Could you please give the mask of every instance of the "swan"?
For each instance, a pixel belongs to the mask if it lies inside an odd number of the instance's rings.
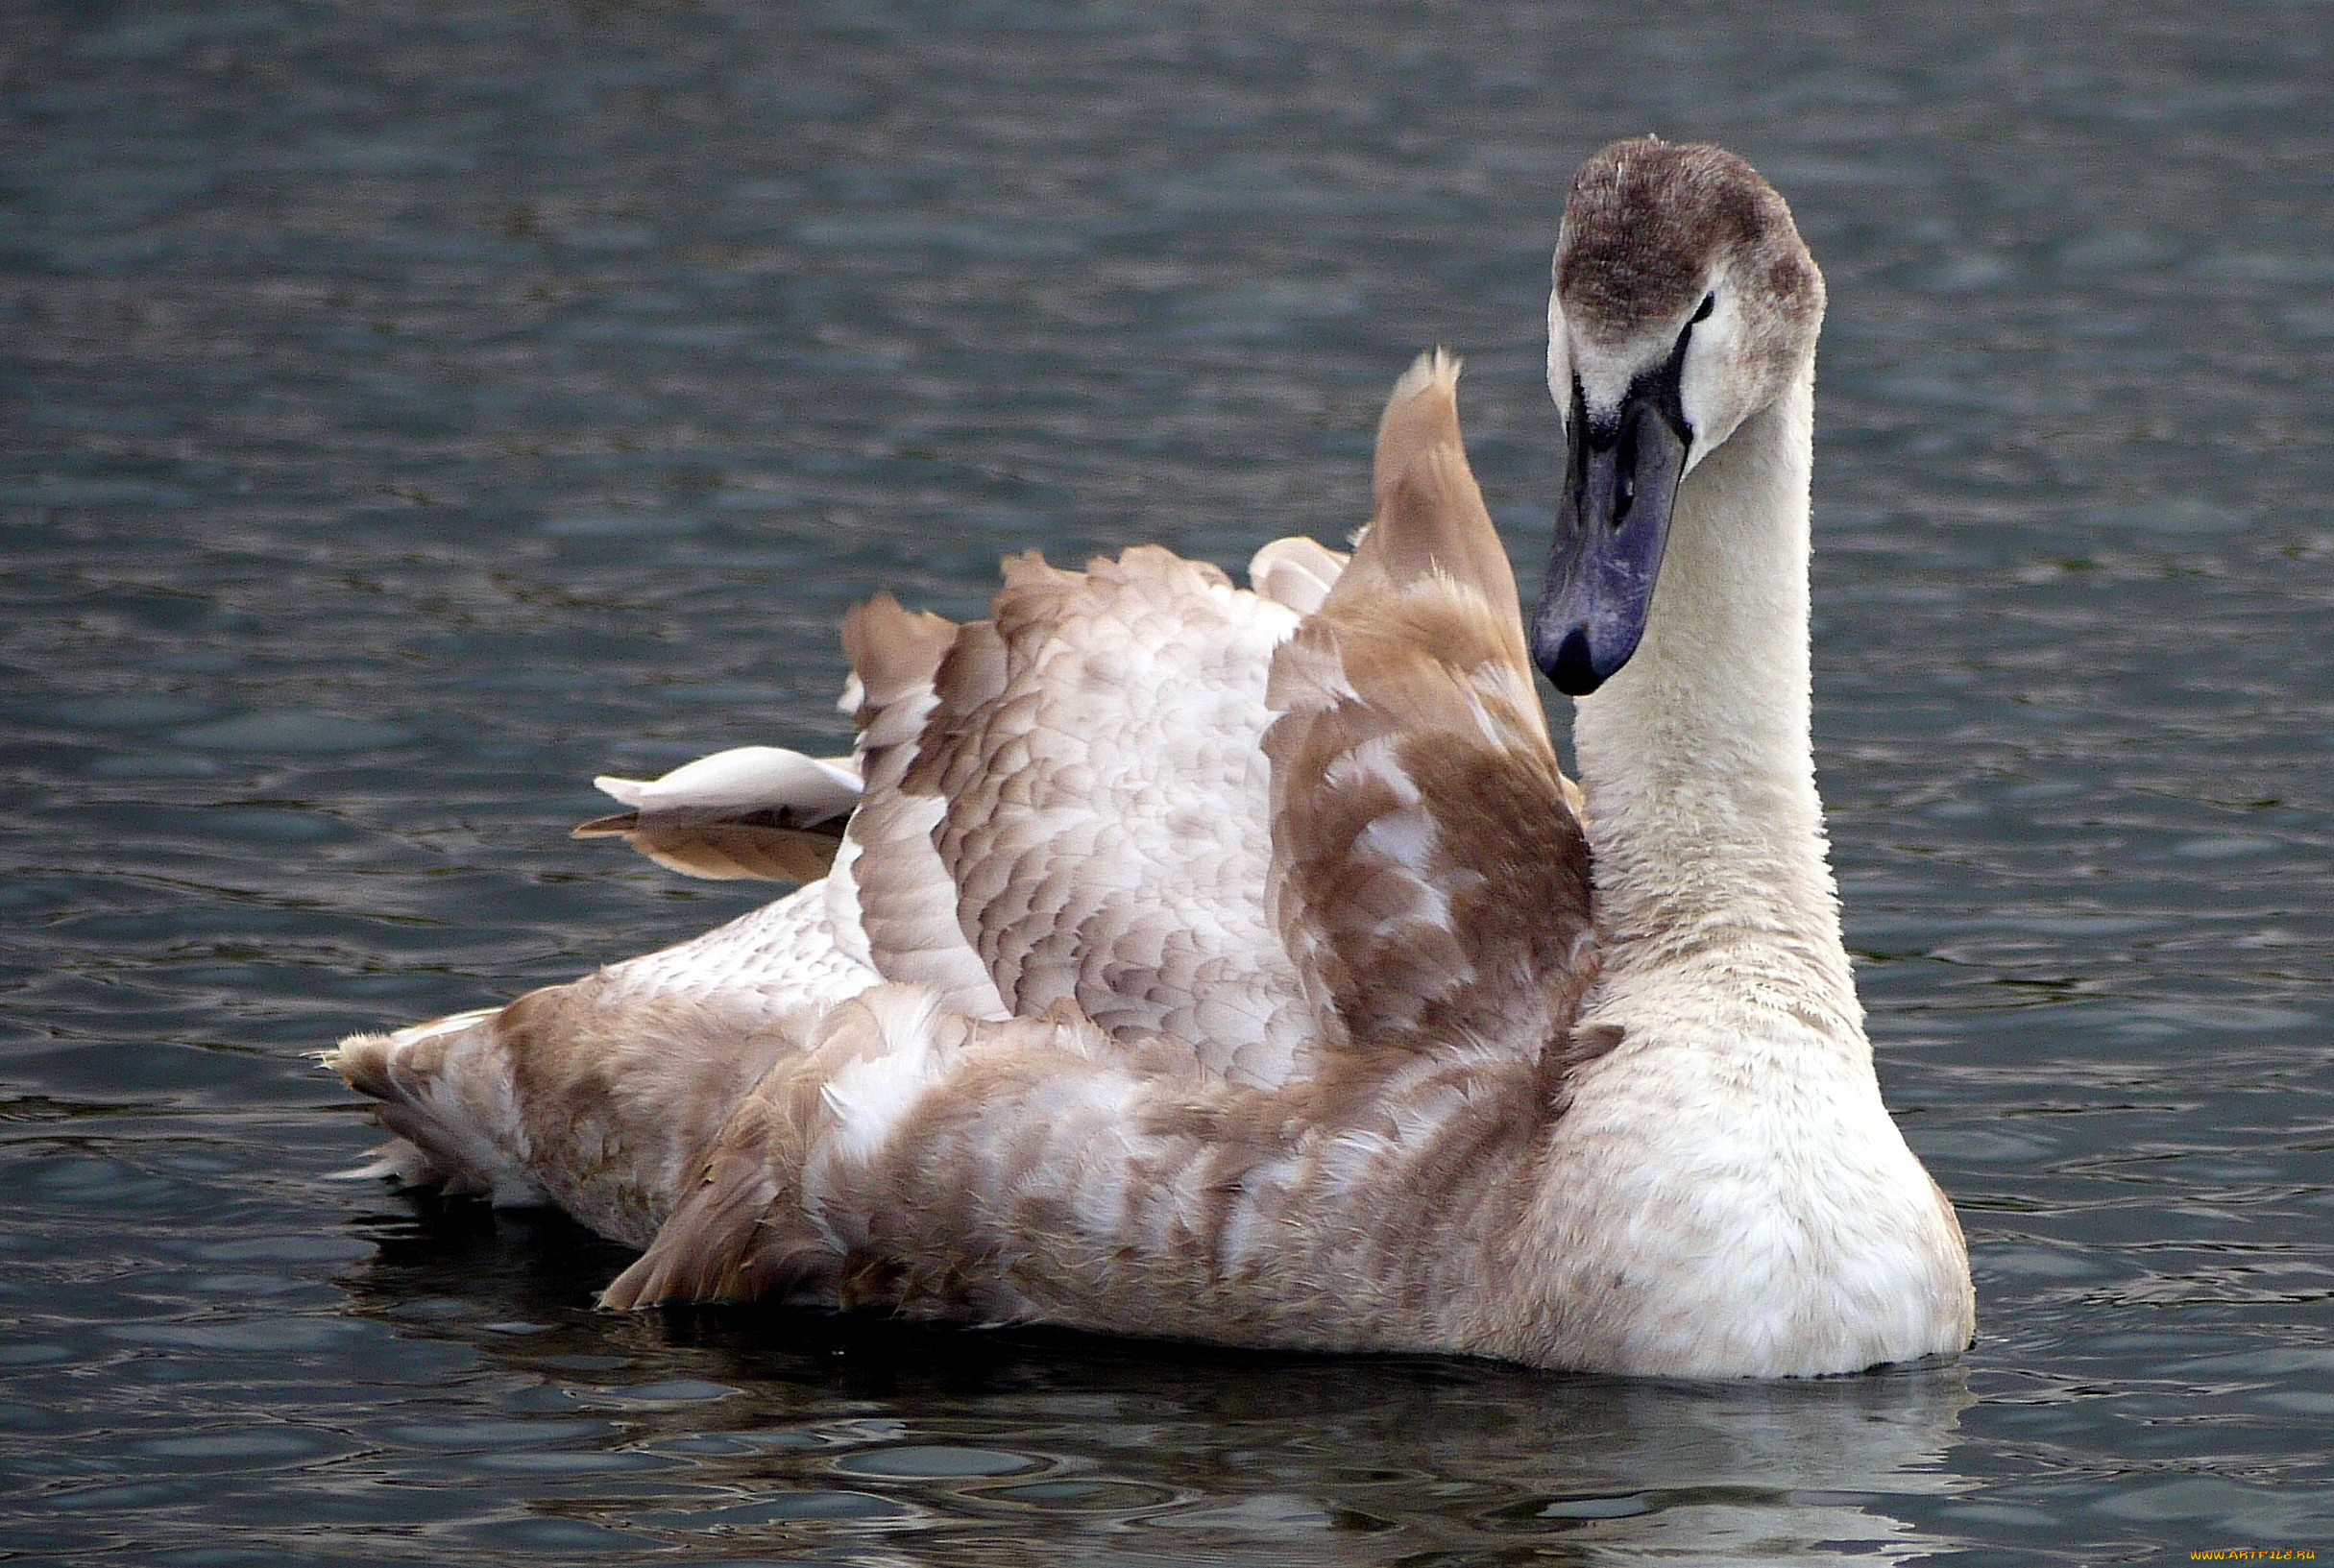
[[[367,1171],[513,1204],[551,1204],[642,1253],[603,1294],[609,1308],[755,1298],[1266,1346],[1455,1353],[1619,1374],[1811,1377],[1961,1351],[1973,1336],[1973,1291],[1957,1219],[1884,1107],[1844,947],[1811,762],[1809,581],[1813,364],[1825,287],[1780,195],[1731,153],[1645,137],[1607,146],[1577,172],[1553,257],[1547,369],[1569,456],[1546,585],[1528,619],[1461,446],[1453,358],[1428,354],[1395,385],[1376,436],[1373,518],[1349,558],[1302,539],[1268,543],[1241,590],[1217,568],[1144,545],[1074,571],[1009,559],[988,619],[958,625],[877,595],[843,623],[859,744],[848,761],[749,747],[652,781],[602,781],[632,811],[595,823],[686,869],[817,879],[703,937],[492,1008],[345,1042],[327,1057],[394,1137]],[[1557,766],[1533,667],[1576,702],[1577,788]]]

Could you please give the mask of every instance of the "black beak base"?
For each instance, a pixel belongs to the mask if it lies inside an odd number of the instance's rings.
[[[1568,434],[1568,478],[1559,511],[1547,578],[1529,629],[1534,661],[1559,690],[1574,698],[1591,694],[1628,662],[1643,635],[1690,441],[1674,384],[1634,387],[1616,415],[1592,426],[1576,385]]]

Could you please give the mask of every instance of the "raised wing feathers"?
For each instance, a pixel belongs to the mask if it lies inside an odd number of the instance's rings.
[[[1252,558],[1249,572],[1252,591],[1306,616],[1318,610],[1350,558],[1335,552],[1303,536],[1290,536],[1267,543]]]
[[[846,615],[842,638],[862,701],[856,715],[860,726],[859,757],[865,791],[829,880],[838,927],[862,932],[867,960],[887,978],[930,984],[949,1005],[975,1018],[1003,1019],[1010,1012],[958,920],[958,884],[933,841],[946,804],[928,792],[906,788],[903,782],[926,748],[945,736],[927,733],[940,700],[936,683],[959,646],[977,647],[985,639],[978,626],[961,628],[934,615],[907,613],[890,594],[880,594]],[[974,657],[955,661],[960,673],[978,662]]]
[[[1067,1001],[1131,1051],[1208,1076],[1271,1087],[1309,1074],[1327,1049],[1474,1044],[1532,1057],[1567,1027],[1590,968],[1588,855],[1532,683],[1513,577],[1463,454],[1455,404],[1456,361],[1425,356],[1397,387],[1379,431],[1374,521],[1350,560],[1304,540],[1276,541],[1251,566],[1258,592],[1240,592],[1216,568],[1146,546],[1067,572],[1031,555],[1008,561],[990,618],[960,628],[909,615],[886,596],[856,612],[845,633],[861,687],[865,793],[834,881],[856,905],[873,966],[888,978],[926,983],[972,1018],[1027,1017]]]
[[[978,1017],[1027,1016],[1070,1000],[1111,1036],[1182,1060],[1163,1063],[1256,1083],[1281,1083],[1297,1071],[1312,1026],[1302,989],[1264,917],[1269,772],[1258,741],[1271,717],[1261,701],[1272,649],[1297,622],[1287,607],[1234,589],[1217,568],[1143,546],[1078,572],[1053,569],[1033,554],[1009,561],[989,620],[962,627],[913,701],[921,721],[897,768],[867,754],[868,800],[851,832],[865,847],[854,866],[876,966],[890,977],[930,979],[942,965],[957,995],[974,991],[973,969],[995,990],[997,1012],[969,1009]],[[912,952],[883,925],[912,881],[917,915]],[[960,947],[934,935],[944,899]]]
[[[1536,1056],[1567,1031],[1592,965],[1588,849],[1551,748],[1525,653],[1514,578],[1465,459],[1455,409],[1456,360],[1424,356],[1396,388],[1380,428],[1374,521],[1320,608],[1275,658],[1269,702],[1282,712],[1263,741],[1273,764],[1273,910],[1279,932],[1306,983],[1325,1037],[1354,1048],[1462,1049]]]

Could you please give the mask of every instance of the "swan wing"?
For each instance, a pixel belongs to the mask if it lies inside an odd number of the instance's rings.
[[[1260,741],[1273,716],[1263,702],[1273,651],[1299,622],[1287,604],[1235,588],[1218,568],[1145,545],[1076,571],[1052,568],[1033,553],[1007,561],[989,618],[952,629],[943,647],[887,598],[861,607],[845,630],[863,689],[864,799],[841,856],[874,966],[889,978],[932,985],[949,1005],[977,1019],[1025,1018],[1071,1001],[1106,1034],[1161,1068],[1269,1085],[1304,1071],[1312,1010],[1267,915],[1269,771]],[[1329,567],[1299,554],[1311,578]]]
[[[717,880],[757,879],[808,882],[825,876],[840,842],[844,823],[863,792],[856,759],[817,759],[781,748],[750,745],[701,758],[650,782],[605,776],[594,780],[597,787],[632,809],[590,820],[571,831],[576,838],[618,836],[658,863],[689,875]]]
[[[844,635],[862,692],[863,797],[831,884],[852,902],[873,966],[888,979],[932,986],[946,1005],[980,1021],[1033,1016],[1063,1001],[1153,1065],[1270,1088],[1310,1075],[1326,1048],[1477,1040],[1532,1058],[1568,1025],[1591,969],[1587,848],[1533,687],[1513,576],[1464,457],[1455,410],[1456,362],[1434,355],[1398,384],[1380,429],[1374,522],[1349,560],[1304,540],[1278,540],[1257,554],[1247,593],[1213,567],[1149,545],[1064,571],[1032,554],[1009,561],[988,618],[960,627],[909,615],[886,595],[855,611]]]
[[[1271,905],[1276,927],[1305,983],[1324,1040],[1351,1047],[1487,1049],[1534,1057],[1563,1039],[1593,966],[1588,846],[1549,740],[1526,652],[1514,577],[1466,460],[1457,418],[1455,359],[1425,355],[1395,388],[1378,433],[1374,520],[1319,607],[1274,658],[1269,703],[1280,713],[1263,741],[1273,768]]]
[[[1351,557],[1328,549],[1306,536],[1290,536],[1270,543],[1253,555],[1248,570],[1252,591],[1305,616],[1319,609]]]
[[[851,933],[865,962],[888,979],[930,986],[949,1007],[979,1019],[1004,1019],[1009,1011],[957,916],[957,885],[934,840],[946,805],[929,793],[904,788],[904,780],[932,743],[926,736],[938,700],[935,682],[959,644],[978,640],[978,628],[966,628],[929,613],[909,613],[888,593],[881,593],[846,614],[841,636],[852,672],[846,694],[858,694],[859,760],[865,789],[825,885],[837,930]]]

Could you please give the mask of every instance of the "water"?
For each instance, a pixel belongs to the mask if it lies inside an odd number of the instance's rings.
[[[1688,1556],[2160,1560],[2220,1546],[2334,1545],[2334,1105],[2329,1070],[2334,305],[2332,19],[2322,5],[1433,6],[324,4],[12,7],[0,44],[0,639],[8,803],[0,1050],[0,1556],[125,1564],[567,1561],[1464,1563]],[[1423,345],[1462,349],[1471,449],[1520,563],[1536,574],[1560,467],[1535,326],[1568,172],[1603,139],[1650,128],[1736,146],[1786,190],[1831,279],[1818,457],[1818,750],[1884,1090],[1971,1233],[1982,1335],[1963,1365],[1798,1387],[1633,1385],[1435,1361],[1319,1361],[755,1313],[615,1318],[589,1308],[624,1255],[562,1224],[322,1182],[373,1141],[359,1108],[304,1054],[348,1030],[474,1005],[703,929],[753,901],[563,834],[599,803],[584,782],[747,741],[839,743],[837,615],[879,585],[956,615],[978,612],[998,553],[1156,540],[1230,565],[1282,531],[1337,539],[1364,515],[1367,434],[1388,380]]]

